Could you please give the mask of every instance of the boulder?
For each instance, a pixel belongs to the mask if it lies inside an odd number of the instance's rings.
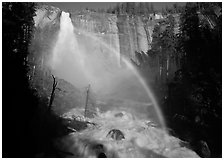
[[[118,117],[123,117],[124,114],[120,112],[121,113],[117,113],[113,116]]]
[[[109,137],[115,140],[120,140],[125,139],[124,135],[120,130],[116,129],[113,129],[109,131],[106,137]]]

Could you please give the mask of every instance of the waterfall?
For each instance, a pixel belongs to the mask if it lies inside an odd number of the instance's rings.
[[[115,100],[118,104],[115,106],[125,108],[134,112],[138,115],[142,115],[149,116],[148,112],[151,112],[151,119],[153,117],[158,119],[158,123],[165,129],[165,123],[161,112],[157,102],[151,90],[137,71],[128,60],[123,57],[121,60],[126,66],[120,67],[117,62],[120,53],[99,36],[80,28],[74,27],[71,18],[69,17],[69,13],[62,12],[60,20],[60,28],[57,41],[52,52],[51,66],[56,76],[57,76],[71,83],[78,88],[82,88],[88,86],[90,83],[93,90],[99,98],[106,100]],[[132,103],[140,105],[133,106],[129,105]]]

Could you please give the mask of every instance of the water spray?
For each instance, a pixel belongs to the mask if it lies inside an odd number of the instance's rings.
[[[129,69],[131,69],[136,76],[145,89],[153,104],[154,108],[155,109],[159,119],[161,123],[162,128],[165,130],[166,128],[166,126],[164,118],[163,118],[161,110],[160,111],[159,106],[156,100],[154,95],[153,94],[150,90],[149,86],[146,83],[144,79],[134,67],[127,59],[124,58],[126,57],[121,57],[121,60],[126,64]],[[104,42],[102,41],[98,38],[89,33],[85,33],[87,32],[80,30],[82,29],[78,29],[74,27],[74,30],[97,41],[98,42],[99,42],[105,47],[110,50],[114,53],[116,54],[114,55],[119,55],[115,49],[109,46]]]
[[[132,75],[136,77],[147,94],[147,96],[151,101],[156,112],[159,120],[163,129],[166,130],[166,125],[161,111],[154,95],[149,87],[146,83],[144,79],[129,61],[123,57],[120,58],[120,53],[112,47],[94,35],[90,33],[86,32],[74,27],[70,18],[69,13],[62,12],[61,19],[61,23],[60,30],[57,42],[53,51],[52,65],[54,70],[61,70],[61,77],[67,80],[70,79],[73,83],[72,75],[67,73],[67,78],[62,76],[66,74],[62,68],[67,66],[69,72],[73,71],[73,73],[75,80],[75,86],[83,87],[84,86],[91,83],[91,87],[95,90],[100,88],[102,90],[107,90],[109,86],[111,90],[116,86],[117,91],[121,91],[121,88],[119,88],[124,82],[122,81],[131,81],[123,73],[127,72],[132,79]],[[85,36],[104,47],[111,53],[109,57],[117,56],[116,57],[119,61],[116,65],[112,63],[109,69],[112,72],[108,72],[103,66],[108,67],[108,64],[102,64],[106,59],[98,59],[103,57],[96,55],[89,55],[82,50],[79,45],[77,37],[75,32],[80,33]],[[66,56],[69,63],[64,62],[66,66],[62,65],[57,67],[57,63],[58,64],[62,63]],[[120,67],[118,64],[123,60],[127,67]],[[87,107],[89,85],[87,92],[85,111],[86,112]],[[121,82],[116,82],[120,75],[121,77]],[[72,62],[69,67],[70,60]],[[116,83],[120,84],[117,87],[116,84]],[[86,48],[86,44],[81,44],[85,46]],[[116,59],[110,59],[111,61]],[[99,75],[94,75],[97,73]]]

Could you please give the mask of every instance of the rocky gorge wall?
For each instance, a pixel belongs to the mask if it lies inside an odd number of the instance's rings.
[[[104,13],[91,12],[87,10],[80,12],[73,12],[69,14],[72,20],[74,27],[83,32],[90,33],[97,37],[106,43],[110,47],[111,47],[122,56],[126,57],[128,59],[132,59],[136,61],[135,55],[135,51],[141,52],[139,51],[147,52],[151,47],[153,28],[154,30],[155,20],[150,20],[150,18],[135,16],[121,15],[117,15]],[[36,18],[34,16],[35,26],[43,29],[49,25],[56,25],[60,20],[60,16],[61,10],[54,7],[44,6],[36,11]]]
[[[85,49],[92,54],[98,54],[102,56],[107,56],[106,52],[110,52],[113,54],[117,54],[118,60],[118,65],[122,65],[121,57],[124,57],[129,60],[134,60],[137,64],[138,61],[135,55],[135,51],[142,52],[140,51],[147,52],[151,47],[152,37],[153,31],[156,21],[149,18],[150,17],[145,17],[122,15],[117,15],[104,13],[91,12],[87,10],[80,12],[73,12],[69,14],[74,28],[74,32],[80,42],[79,44],[84,46]],[[58,33],[60,29],[60,19],[62,11],[60,9],[50,6],[42,6],[36,11],[36,15],[34,18],[35,24],[35,28],[30,49],[30,54],[27,58],[30,67],[29,78],[31,82],[41,95],[45,95],[49,100],[52,89],[53,80],[51,75],[54,74],[51,68],[50,60],[52,59],[52,52],[58,38]],[[55,94],[56,99],[53,103],[53,106],[57,106],[59,112],[62,112],[61,108],[65,106],[69,109],[79,106],[84,106],[85,92],[85,88],[79,90],[76,86],[72,87],[71,82],[58,79],[56,80],[60,82],[59,87]],[[64,88],[69,88],[69,90],[65,92]],[[106,67],[111,64],[106,62]]]
[[[91,12],[86,11],[79,13],[71,13],[71,18],[73,23],[75,27],[82,30],[86,32],[94,33],[96,36],[101,38],[106,43],[111,47],[117,51],[120,55],[125,57],[128,59],[132,59],[136,61],[135,51],[141,52],[140,51],[146,52],[150,49],[150,45],[152,41],[152,36],[154,24],[151,20],[141,17],[135,16],[121,15],[117,15],[105,13],[101,13]]]

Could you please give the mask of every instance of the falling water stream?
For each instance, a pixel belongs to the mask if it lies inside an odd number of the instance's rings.
[[[50,62],[52,69],[55,73],[55,75],[66,80],[71,83],[78,88],[82,88],[88,86],[90,83],[94,92],[100,97],[109,97],[116,99],[126,100],[131,102],[136,101],[140,103],[149,104],[147,107],[153,107],[156,113],[156,115],[163,129],[165,129],[165,122],[162,114],[156,99],[151,90],[143,78],[129,61],[123,57],[120,57],[120,53],[115,49],[110,46],[102,39],[90,33],[74,27],[68,13],[62,12],[60,20],[60,29],[58,35],[58,39],[53,50],[52,55]],[[119,65],[122,60],[125,66],[121,66]],[[141,109],[136,107],[135,110],[139,110]],[[144,109],[142,113],[146,114]]]
[[[95,158],[104,153],[108,158],[117,157],[129,158],[164,157],[198,157],[196,154],[185,147],[180,146],[180,139],[170,136],[166,130],[166,125],[157,101],[152,91],[144,79],[130,61],[122,56],[117,49],[107,42],[106,35],[102,36],[77,28],[75,22],[73,26],[72,20],[68,13],[62,12],[60,19],[60,29],[58,33],[55,45],[52,51],[51,57],[48,62],[54,75],[69,82],[80,90],[90,85],[92,91],[96,94],[95,100],[103,103],[97,103],[96,108],[101,109],[96,111],[96,116],[92,118],[87,118],[83,116],[84,106],[74,108],[60,116],[69,122],[67,127],[72,129],[73,132],[54,140],[54,146],[64,153],[66,157],[90,157]],[[123,136],[123,140],[115,139],[107,135],[114,130],[119,130]],[[79,123],[89,124],[81,130],[75,130],[80,127],[68,126]],[[118,45],[120,40],[114,39]],[[107,104],[100,106],[103,108],[98,108],[100,104]],[[100,152],[96,149],[101,148]],[[79,119],[77,123],[77,116]]]

